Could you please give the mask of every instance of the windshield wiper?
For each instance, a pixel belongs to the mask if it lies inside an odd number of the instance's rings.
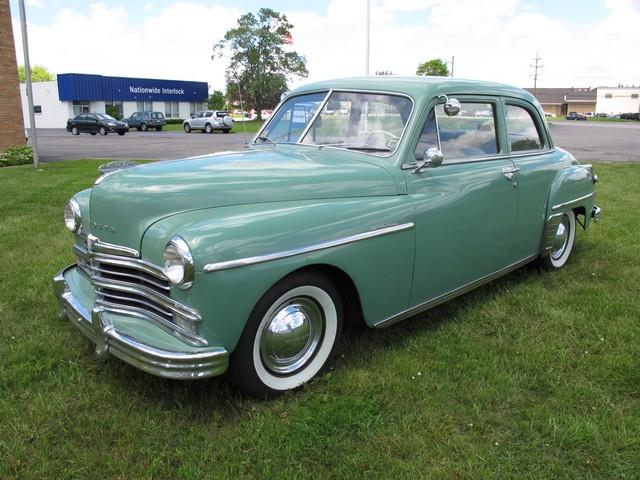
[[[365,145],[362,145],[358,146],[350,146],[344,147],[348,150],[370,151],[375,152],[389,152],[392,150],[391,149],[383,147],[374,147]]]
[[[266,136],[264,135],[260,135],[262,136],[258,136],[257,139],[262,141],[264,143],[269,143],[275,145],[277,145],[277,143]]]

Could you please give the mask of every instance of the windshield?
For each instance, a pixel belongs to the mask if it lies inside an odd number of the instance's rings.
[[[116,121],[116,119],[106,114],[97,113],[96,116],[103,120],[114,121]]]
[[[276,114],[270,120],[268,124],[261,134],[259,140],[266,139],[271,142],[280,143],[294,143],[298,142],[301,135],[309,122],[313,117],[327,95],[327,92],[320,92],[311,94],[295,96],[285,101]]]
[[[360,151],[381,156],[388,156],[396,150],[401,136],[412,110],[412,102],[410,98],[391,94],[347,92],[333,92],[302,140],[300,137],[318,109],[326,94],[322,93],[303,95],[292,98],[284,103],[258,139],[264,142],[287,143],[299,142],[310,145],[329,146]]]

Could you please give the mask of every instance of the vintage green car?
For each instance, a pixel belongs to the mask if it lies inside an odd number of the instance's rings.
[[[554,145],[540,105],[527,91],[505,85],[445,78],[371,77],[320,82],[301,87],[286,96],[246,150],[114,169],[103,174],[92,188],[77,193],[65,207],[65,224],[73,233],[77,262],[56,274],[53,285],[66,317],[95,343],[98,355],[111,354],[151,374],[174,379],[194,379],[215,376],[229,370],[231,379],[243,392],[265,397],[294,389],[315,377],[332,357],[345,320],[380,328],[405,319],[535,260],[552,270],[564,266],[571,253],[578,225],[585,229],[601,215],[594,203],[596,178],[590,165],[580,165],[570,153]]]

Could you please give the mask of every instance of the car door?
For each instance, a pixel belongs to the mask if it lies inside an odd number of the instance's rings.
[[[203,128],[204,124],[204,113],[206,113],[201,111],[196,113],[195,117],[191,122],[192,129],[193,128],[199,129]]]
[[[95,132],[97,132],[99,129],[98,119],[95,115],[91,114],[87,114],[86,117],[85,131],[90,133]]]
[[[138,112],[134,112],[127,123],[128,123],[130,127],[134,128],[139,126],[139,114]]]
[[[404,168],[408,193],[415,207],[416,245],[414,276],[411,299],[411,307],[431,301],[488,277],[513,263],[513,240],[516,220],[517,198],[517,178],[514,174],[514,167],[505,150],[504,139],[504,122],[500,99],[495,97],[460,97],[461,109],[457,116],[445,115],[442,101],[435,102],[429,109],[423,124],[423,128],[411,158],[406,159]],[[433,147],[440,149],[443,156],[442,165],[415,172],[416,154],[420,159],[426,150]]]
[[[507,146],[511,159],[518,170],[518,204],[515,239],[514,244],[515,254],[520,257],[530,256],[539,254],[543,229],[545,224],[550,185],[561,167],[563,156],[555,152],[551,138],[539,111],[529,102],[520,99],[504,98],[505,123],[507,138]]]

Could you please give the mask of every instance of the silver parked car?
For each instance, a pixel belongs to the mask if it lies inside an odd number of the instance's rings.
[[[189,133],[193,130],[205,131],[207,133],[211,133],[215,130],[220,130],[224,133],[229,133],[233,126],[233,120],[227,111],[205,110],[207,111],[199,111],[183,122],[183,127],[186,133]]]

